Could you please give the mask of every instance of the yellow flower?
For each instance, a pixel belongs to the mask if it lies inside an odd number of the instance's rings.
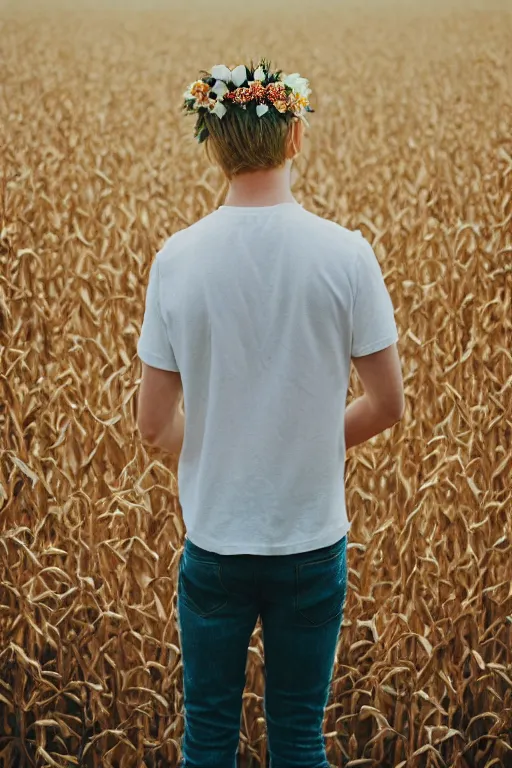
[[[286,101],[280,100],[276,100],[278,101],[274,101],[274,107],[281,113],[285,113],[287,109],[288,105]]]
[[[309,103],[309,100],[304,96],[297,92],[294,92],[290,97],[290,107],[294,114],[301,114],[305,110]]]

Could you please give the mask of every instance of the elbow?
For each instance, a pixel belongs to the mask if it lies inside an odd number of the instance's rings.
[[[405,410],[405,400],[403,396],[399,397],[388,398],[386,401],[382,400],[374,406],[375,417],[380,423],[383,429],[387,429],[395,425],[403,418]]]
[[[153,447],[157,445],[158,439],[158,433],[154,426],[144,423],[142,420],[137,422],[137,426],[141,440],[145,444]]]
[[[405,399],[403,398],[395,404],[393,407],[389,408],[387,414],[390,421],[389,426],[393,426],[402,420],[405,412]]]
[[[142,444],[148,447],[152,447],[153,448],[158,447],[158,439],[156,435],[148,434],[150,435],[142,434],[141,432],[141,440]]]

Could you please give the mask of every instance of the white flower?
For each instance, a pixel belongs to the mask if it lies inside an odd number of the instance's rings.
[[[218,80],[225,81],[223,82],[227,83],[231,82],[231,71],[227,66],[223,65],[217,65],[212,68],[211,72],[211,76]]]
[[[247,71],[245,65],[239,65],[230,73],[231,79],[236,87],[240,87],[247,79]]]
[[[210,107],[210,112],[217,115],[221,120],[223,116],[224,116],[227,110],[225,106],[223,105],[221,101],[217,100],[215,100],[213,104],[214,105]]]
[[[294,73],[286,76],[283,81],[285,85],[291,88],[294,92],[300,96],[307,98],[311,92],[311,90],[309,87],[309,81],[305,78],[301,77],[298,73]]]
[[[261,118],[261,117],[269,111],[269,107],[265,104],[259,104],[256,106],[256,110],[257,116]]]
[[[217,99],[221,101],[229,90],[225,82],[221,80],[217,80],[211,90],[217,95]]]
[[[258,81],[262,81],[264,80],[266,76],[265,72],[261,66],[260,66],[255,70],[254,75],[254,80]]]

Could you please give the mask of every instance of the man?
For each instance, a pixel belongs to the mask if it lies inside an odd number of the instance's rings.
[[[310,92],[308,81],[296,74],[286,77],[263,61],[257,68],[241,65],[232,71],[221,64],[187,89],[184,108],[196,116],[196,135],[227,176],[229,189],[224,206],[168,239],[152,265],[138,353],[144,365],[138,407],[138,425],[144,441],[171,452],[180,452],[179,489],[187,535],[180,564],[178,606],[184,670],[185,730],[183,742],[183,768],[233,768],[236,760],[248,643],[259,616],[262,621],[266,680],[265,706],[271,768],[328,768],[322,729],[347,587],[346,543],[349,524],[345,507],[344,464],[346,450],[389,428],[403,416],[404,398],[393,309],[376,256],[361,235],[309,213],[294,199],[290,187],[291,164],[301,149]],[[344,411],[352,359],[366,392]]]

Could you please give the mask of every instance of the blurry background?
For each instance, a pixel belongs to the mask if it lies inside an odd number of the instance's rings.
[[[398,426],[350,453],[346,471],[347,503],[352,522],[349,595],[326,727],[330,761],[337,766],[505,768],[512,759],[511,425],[512,105],[512,17],[509,3],[323,2],[164,2],[28,3],[21,0],[0,6],[0,766],[176,766],[182,729],[181,667],[175,608],[176,568],[183,541],[174,460],[142,448],[133,421],[140,369],[136,354],[149,266],[165,238],[212,210],[221,199],[222,181],[193,140],[193,119],[180,116],[181,94],[202,68],[266,56],[287,72],[298,71],[312,80],[314,108],[305,153],[296,166],[296,196],[309,210],[362,232],[375,247],[396,311],[407,398],[406,417]],[[262,707],[263,653],[259,628],[251,644],[241,737],[241,766],[265,765],[265,730]],[[349,396],[360,393],[355,377]]]

